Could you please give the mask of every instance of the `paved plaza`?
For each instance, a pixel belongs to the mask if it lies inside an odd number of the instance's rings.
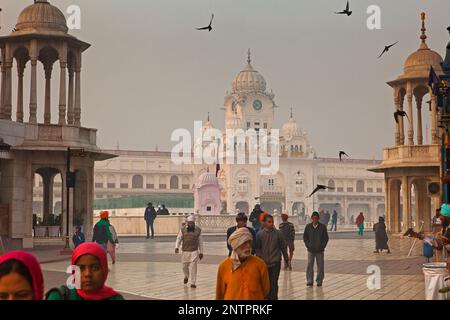
[[[340,300],[344,299],[353,300],[399,300],[408,299],[420,300],[424,299],[424,278],[421,267],[425,260],[421,255],[421,244],[417,243],[412,255],[406,258],[413,240],[409,239],[392,239],[390,243],[393,253],[389,255],[385,253],[374,254],[374,240],[366,238],[359,239],[356,234],[344,238],[331,239],[326,252],[326,276],[323,287],[307,288],[305,280],[306,258],[306,251],[301,241],[296,241],[296,253],[292,271],[282,271],[279,280],[280,287],[279,298],[283,300]],[[205,241],[205,257],[199,265],[197,289],[192,289],[182,283],[184,277],[181,269],[180,256],[173,254],[174,244],[170,241],[153,240],[145,241],[137,239],[122,242],[118,251],[118,262],[114,265],[110,264],[111,272],[107,284],[121,292],[129,299],[199,300],[210,300],[215,298],[215,283],[217,267],[227,254],[224,241]],[[42,250],[38,255],[44,257],[42,265],[46,282],[46,289],[62,284],[66,278],[64,272],[69,264],[69,260],[61,261],[62,257]],[[367,286],[368,277],[367,268],[374,265],[379,266],[381,271],[381,290],[369,290]]]

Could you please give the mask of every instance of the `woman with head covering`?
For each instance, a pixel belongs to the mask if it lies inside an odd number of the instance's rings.
[[[34,256],[29,253],[22,251],[13,251],[0,257],[0,300],[43,300],[44,294],[44,284],[42,272],[39,263]]]
[[[388,244],[388,236],[386,230],[385,220],[383,217],[379,217],[379,222],[375,224],[374,223],[373,230],[375,233],[376,245],[376,249],[373,253],[379,253],[380,251],[387,250],[388,255],[389,254],[391,253]]]
[[[253,237],[250,231],[246,228],[238,228],[230,237],[228,242],[233,249],[231,257],[226,258],[220,265],[218,269],[216,287],[216,300],[264,300],[270,290],[270,284],[268,270],[264,260],[252,255],[252,245]]]
[[[363,236],[364,230],[364,224],[365,218],[362,211],[361,211],[356,220],[356,224],[358,228],[358,234],[359,236]]]
[[[76,266],[79,271],[79,283],[76,283],[77,278],[75,275],[74,288],[69,288],[66,286],[61,287],[61,289],[52,289],[47,294],[47,300],[125,300],[122,296],[111,288],[105,286],[108,274],[108,265],[106,252],[103,247],[95,243],[83,243],[74,250],[72,257],[72,265]]]

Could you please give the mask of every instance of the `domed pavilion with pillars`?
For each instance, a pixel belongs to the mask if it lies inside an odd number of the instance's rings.
[[[62,182],[62,225],[61,236],[66,235],[66,216],[67,212],[66,179],[68,148],[77,149],[79,154],[72,157],[70,170],[76,174],[76,186],[69,192],[69,234],[72,233],[74,213],[81,216],[87,235],[91,232],[93,221],[93,197],[94,187],[93,178],[94,162],[111,158],[112,155],[101,152],[96,144],[96,129],[89,129],[81,126],[81,85],[82,53],[91,46],[68,34],[68,28],[63,12],[45,0],[37,0],[20,13],[15,28],[10,35],[0,37],[1,65],[0,139],[9,146],[8,155],[0,159],[0,212],[8,220],[7,236],[17,247],[32,247],[38,244],[40,240],[33,238],[33,186],[36,173],[42,177],[43,189],[43,209],[44,217],[53,213],[53,188],[55,176],[60,174]],[[51,107],[52,97],[51,81],[53,70],[59,68],[58,114],[56,123],[52,123]],[[24,101],[24,77],[28,65],[29,71],[29,101]],[[13,79],[12,75],[14,65],[17,69],[17,98],[13,106]],[[43,64],[45,81],[38,78],[38,62]],[[38,81],[42,81],[46,86],[41,96],[38,91]],[[24,106],[27,102],[29,109],[24,111]],[[39,119],[38,115],[43,114],[43,120]]]
[[[393,88],[394,107],[393,112],[399,110],[406,111],[408,117],[398,117],[398,122],[395,121],[395,147],[384,149],[383,160],[381,165],[370,170],[376,172],[381,172],[385,173],[386,197],[386,215],[388,227],[394,234],[413,226],[413,217],[416,228],[420,227],[423,221],[423,228],[426,232],[431,230],[431,222],[435,209],[439,207],[440,195],[439,190],[429,191],[429,184],[439,185],[440,177],[440,133],[437,123],[438,119],[437,100],[428,84],[431,65],[438,75],[442,75],[442,57],[437,53],[429,48],[426,42],[425,13],[421,13],[422,24],[419,49],[408,57],[404,66],[404,73],[395,80],[387,83]],[[429,118],[430,131],[424,133],[431,136],[431,143],[424,144],[423,133],[423,110]],[[412,217],[413,208],[412,203],[413,190],[414,190],[415,210],[415,216]],[[426,95],[429,99],[429,107],[423,108]]]

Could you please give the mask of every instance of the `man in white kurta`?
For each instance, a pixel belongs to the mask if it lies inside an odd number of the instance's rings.
[[[188,284],[190,277],[191,281],[191,288],[196,288],[197,272],[197,265],[199,261],[203,258],[203,240],[200,227],[195,225],[195,217],[196,216],[192,215],[188,217],[186,225],[182,226],[177,237],[175,248],[175,253],[178,254],[181,246],[182,256],[183,271],[185,276],[184,280],[184,284]]]

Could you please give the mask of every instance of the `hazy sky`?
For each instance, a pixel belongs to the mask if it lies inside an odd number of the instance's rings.
[[[344,149],[354,158],[381,158],[383,147],[393,145],[393,108],[392,89],[384,83],[402,74],[405,58],[419,48],[420,12],[428,12],[427,25],[428,45],[444,57],[446,45],[450,39],[446,29],[450,24],[450,0],[366,0],[350,1],[354,12],[351,17],[337,16],[333,12],[344,8],[346,0],[121,0],[54,0],[50,2],[64,11],[71,4],[80,5],[82,12],[82,29],[70,32],[93,46],[84,54],[83,77],[82,125],[98,128],[98,145],[103,148],[115,148],[118,141],[122,149],[153,150],[157,144],[161,150],[170,150],[173,144],[170,140],[171,131],[176,128],[193,129],[193,120],[204,120],[209,110],[214,126],[224,128],[223,102],[226,91],[231,89],[231,81],[245,65],[247,48],[251,48],[253,65],[266,79],[268,86],[276,95],[276,125],[281,126],[288,119],[290,107],[294,107],[295,116],[301,128],[306,131],[319,156],[336,156],[339,149]],[[34,1],[28,0],[0,0],[3,9],[0,34],[5,35],[14,27],[16,18],[22,9]],[[382,8],[382,30],[371,31],[366,28],[367,6],[375,4]],[[214,31],[210,33],[194,31],[195,27],[203,26],[208,23],[212,12],[215,13]],[[376,59],[384,45],[400,41],[383,59]],[[56,101],[57,85],[53,90]]]

